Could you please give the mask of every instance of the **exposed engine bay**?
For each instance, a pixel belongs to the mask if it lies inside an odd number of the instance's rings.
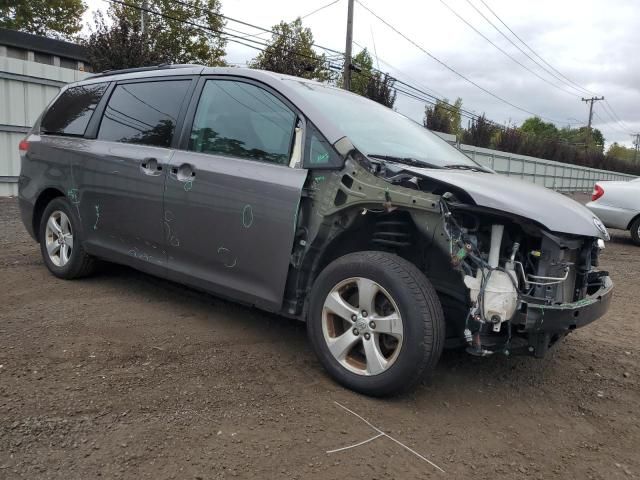
[[[470,307],[465,320],[464,336],[471,354],[483,356],[498,352],[509,354],[512,349],[524,348],[540,357],[549,345],[558,340],[560,331],[540,341],[529,342],[522,334],[529,336],[543,318],[532,315],[536,307],[544,313],[544,308],[575,303],[584,299],[602,284],[597,281],[608,273],[595,271],[600,247],[595,239],[561,237],[530,225],[523,225],[463,210],[450,209],[445,193],[440,202],[445,233],[449,241],[449,255],[455,269],[459,271],[469,292]],[[567,329],[576,328],[577,323]]]

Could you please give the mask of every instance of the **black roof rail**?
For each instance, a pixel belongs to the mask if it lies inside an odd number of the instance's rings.
[[[182,68],[203,67],[202,65],[192,64],[161,64],[153,66],[140,67],[112,70],[108,70],[91,75],[89,78],[95,78],[114,75],[120,74],[150,71],[165,69],[177,69]]]

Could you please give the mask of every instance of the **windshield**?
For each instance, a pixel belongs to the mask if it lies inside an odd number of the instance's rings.
[[[439,137],[408,118],[382,105],[358,95],[352,94],[331,86],[308,82],[291,80],[291,84],[304,97],[336,124],[362,153],[380,158],[414,159],[422,162],[426,168],[446,167],[448,165],[467,165],[478,168],[478,164]]]

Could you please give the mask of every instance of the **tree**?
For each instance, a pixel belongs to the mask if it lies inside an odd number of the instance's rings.
[[[578,146],[587,147],[603,153],[605,140],[602,132],[598,129],[592,127],[591,134],[591,142],[587,145],[589,137],[588,128],[586,127],[582,127],[575,129],[568,127],[566,127],[560,130],[560,136],[569,143]]]
[[[86,5],[80,0],[0,0],[0,27],[45,36],[62,39],[70,39],[82,29],[81,18],[86,9]]]
[[[273,34],[265,50],[258,54],[250,63],[251,68],[261,69],[310,79],[327,80],[331,77],[331,73],[326,66],[326,59],[324,55],[316,53],[313,49],[313,35],[310,29],[302,26],[302,19],[298,18],[291,23],[281,22],[273,27]]]
[[[628,148],[615,142],[611,144],[606,154],[607,157],[628,161],[633,161],[636,153],[634,148]]]
[[[552,123],[545,122],[537,116],[526,119],[520,127],[520,130],[526,134],[533,135],[540,137],[553,138],[557,138],[559,134],[557,127]]]
[[[481,116],[472,121],[468,129],[463,132],[463,142],[475,146],[487,148],[491,146],[491,141],[496,128],[490,121],[486,119],[484,112]]]
[[[423,122],[424,126],[430,130],[457,135],[462,132],[461,121],[461,113],[462,99],[458,97],[452,107],[448,103],[448,99],[437,100],[435,105],[425,107],[425,114]]]
[[[84,42],[88,52],[88,59],[94,71],[101,71],[155,65],[171,62],[170,54],[158,46],[154,39],[159,35],[158,25],[150,25],[146,35],[142,35],[140,23],[131,21],[127,16],[116,17],[114,24],[106,24],[103,15],[99,12],[95,17],[96,29]]]
[[[170,63],[196,63],[211,66],[225,65],[224,58],[226,41],[220,35],[225,23],[220,14],[221,4],[220,0],[185,0],[181,2],[168,0],[127,0],[128,6],[113,3],[108,13],[114,23],[120,24],[122,18],[126,19],[129,25],[140,25],[142,15],[145,14],[146,37],[152,49],[158,52]],[[134,7],[142,7],[145,2],[149,13]]]
[[[397,93],[395,89],[394,90],[395,79],[386,73],[382,74],[376,71],[369,79],[365,95],[366,97],[390,108],[393,108]]]
[[[392,108],[395,102],[397,93],[394,88],[395,80],[387,74],[383,74],[373,70],[373,60],[366,47],[356,55],[352,60],[354,67],[351,78],[350,91],[366,97],[388,107]],[[343,86],[342,76],[338,81],[338,86]]]
[[[352,58],[352,63],[354,67],[352,71],[351,80],[350,91],[366,97],[368,85],[373,73],[373,60],[366,48],[365,48]],[[338,86],[343,87],[343,78],[341,76],[338,82]]]

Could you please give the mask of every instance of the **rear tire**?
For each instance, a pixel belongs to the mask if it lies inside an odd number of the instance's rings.
[[[83,239],[80,220],[69,202],[63,197],[56,197],[46,207],[41,218],[39,230],[40,247],[44,262],[51,273],[60,278],[71,279],[87,276],[93,272],[95,267],[95,259],[86,253],[82,245]]]
[[[443,311],[436,293],[429,281],[417,267],[399,256],[383,252],[368,251],[349,254],[334,261],[321,272],[315,282],[312,290],[307,322],[308,335],[319,360],[331,376],[343,386],[364,394],[374,396],[395,395],[412,388],[427,373],[433,370],[441,355],[445,337],[445,327]]]
[[[630,227],[630,231],[632,240],[634,244],[640,246],[640,217],[637,217],[632,223]]]

